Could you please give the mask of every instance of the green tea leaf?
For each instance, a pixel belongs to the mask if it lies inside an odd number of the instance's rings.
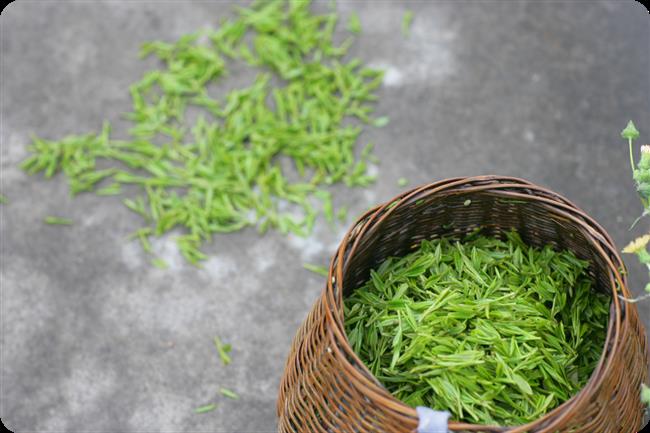
[[[327,277],[329,273],[329,269],[325,267],[306,263],[305,264],[304,262],[303,267],[308,270],[319,275]]]
[[[45,224],[56,225],[72,225],[73,221],[69,219],[55,216],[47,216],[44,220]]]
[[[225,388],[221,388],[220,391],[222,395],[230,399],[237,400],[239,399],[239,396],[234,392],[230,390]]]
[[[361,23],[359,18],[357,14],[353,12],[350,16],[349,18],[348,25],[348,30],[352,33],[357,34],[361,33]]]
[[[214,343],[216,348],[219,356],[224,366],[226,366],[230,364],[232,360],[229,354],[232,350],[232,346],[229,344],[223,344],[219,337],[214,337]]]
[[[160,269],[168,269],[169,267],[169,265],[167,263],[167,262],[160,258],[153,258],[151,262],[154,266]]]
[[[193,411],[197,414],[200,414],[210,412],[215,410],[216,409],[216,405],[214,404],[207,404],[209,405],[202,406],[198,408],[197,408]]]
[[[650,406],[650,389],[647,385],[643,384],[642,385],[641,396],[641,400],[646,406]]]
[[[374,126],[378,127],[382,127],[386,126],[389,122],[389,117],[385,116],[381,117],[380,117],[374,120]]]
[[[405,36],[409,36],[414,16],[413,12],[410,10],[408,10],[404,12],[402,20],[402,32]]]

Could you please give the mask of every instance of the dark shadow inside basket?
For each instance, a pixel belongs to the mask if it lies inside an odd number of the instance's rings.
[[[369,277],[370,270],[378,267],[387,257],[405,255],[418,246],[421,240],[448,237],[460,239],[479,228],[482,234],[504,239],[504,234],[514,229],[528,245],[539,247],[550,245],[557,250],[571,250],[577,257],[590,262],[589,273],[594,280],[596,290],[612,293],[610,273],[605,257],[597,249],[592,236],[585,232],[586,228],[567,217],[566,212],[535,197],[514,197],[506,190],[467,191],[457,190],[446,194],[439,193],[421,197],[415,196],[400,204],[390,211],[384,210],[385,219],[379,223],[375,222],[363,235],[354,251],[348,251],[343,277],[343,297],[362,285]]]

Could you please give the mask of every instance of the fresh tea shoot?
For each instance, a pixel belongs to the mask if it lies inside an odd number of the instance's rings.
[[[151,264],[156,267],[160,269],[168,269],[169,267],[168,263],[163,259],[156,257],[151,260]]]
[[[350,16],[348,22],[348,30],[352,33],[357,34],[361,33],[362,29],[361,23],[359,17],[356,13],[353,12]]]
[[[51,225],[72,225],[73,221],[69,219],[55,216],[46,216],[44,220],[45,223]]]
[[[214,337],[214,344],[220,359],[224,366],[229,365],[232,361],[230,354],[232,350],[232,344],[224,344],[219,337]]]
[[[329,272],[328,268],[321,266],[307,263],[303,263],[303,267],[308,270],[319,275],[326,277],[328,276]]]
[[[389,258],[370,274],[370,279],[345,300],[345,327],[351,346],[378,380],[391,392],[406,404],[450,411],[455,419],[476,423],[496,425],[517,425],[532,421],[570,398],[586,383],[603,350],[609,311],[609,296],[592,291],[592,282],[586,272],[589,263],[577,259],[570,251],[557,252],[549,247],[539,249],[527,246],[514,231],[503,240],[473,235],[461,242],[446,239],[423,241],[417,250],[406,256]]]
[[[413,11],[409,10],[408,10],[404,12],[402,20],[402,33],[406,36],[410,36],[411,28],[414,17],[414,15]]]
[[[233,391],[226,388],[220,388],[220,393],[224,396],[230,399],[237,400],[239,399],[239,395],[237,394]]]
[[[210,412],[215,410],[216,408],[216,404],[210,404],[197,408],[193,411],[197,414],[201,414]]]

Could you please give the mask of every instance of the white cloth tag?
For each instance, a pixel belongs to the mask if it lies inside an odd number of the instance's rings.
[[[415,408],[419,417],[419,423],[417,431],[419,433],[449,433],[448,428],[448,420],[450,416],[450,413],[446,411],[436,411],[426,407],[419,406]]]

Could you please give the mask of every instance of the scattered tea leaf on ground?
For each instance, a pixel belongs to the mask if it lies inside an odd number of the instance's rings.
[[[196,408],[194,412],[197,414],[200,414],[210,412],[215,410],[216,408],[216,404],[207,404],[209,405],[202,406],[198,408]]]
[[[642,383],[641,396],[641,400],[646,406],[650,406],[650,389],[647,385],[643,384]]]
[[[164,260],[160,258],[155,258],[151,260],[151,263],[156,267],[160,269],[168,269],[169,267],[168,263]]]
[[[402,32],[405,36],[409,36],[411,31],[411,28],[414,17],[413,11],[409,10],[408,10],[404,12],[402,20]]]
[[[361,27],[361,23],[359,17],[356,13],[357,12],[353,12],[350,16],[348,22],[348,30],[352,33],[357,34],[361,33],[362,28]]]
[[[233,391],[226,388],[221,388],[220,391],[221,394],[229,399],[238,400],[239,398],[238,394],[237,394]]]
[[[327,267],[306,263],[302,265],[304,266],[303,267],[308,270],[319,275],[327,277],[329,273],[329,271]]]
[[[73,224],[73,221],[69,219],[55,216],[47,216],[44,220],[45,224],[56,225],[69,225]]]
[[[390,121],[389,117],[385,116],[377,118],[373,123],[375,127],[382,127],[386,126],[389,122]]]
[[[231,363],[230,351],[231,352],[233,347],[229,344],[223,344],[219,337],[214,337],[214,343],[220,358],[225,367]]]
[[[180,253],[194,265],[207,257],[200,248],[216,234],[231,232],[255,225],[261,233],[271,228],[304,236],[310,233],[319,212],[332,221],[335,215],[328,186],[340,182],[350,187],[365,186],[375,180],[368,172],[371,145],[357,153],[356,145],[364,125],[385,125],[387,117],[373,118],[376,92],[382,81],[383,72],[366,67],[360,59],[346,57],[352,38],[336,44],[333,37],[338,17],[336,13],[313,14],[309,1],[258,1],[248,8],[237,8],[235,17],[224,21],[218,29],[207,29],[180,37],[176,42],[156,41],[143,44],[141,54],[158,58],[162,67],[147,72],[129,88],[133,108],[126,116],[133,124],[125,138],[116,138],[107,122],[99,132],[52,140],[36,137],[29,148],[31,154],[21,165],[28,173],[43,173],[47,179],[62,171],[67,177],[72,195],[91,190],[100,195],[122,194],[125,185],[132,185],[141,195],[124,199],[124,205],[142,217],[144,226],[150,233],[139,237],[145,249],[149,250],[148,238],[161,236],[175,229],[183,232],[176,240]],[[214,85],[223,83],[232,61],[243,62],[259,72],[253,82],[221,94],[213,94]]]

